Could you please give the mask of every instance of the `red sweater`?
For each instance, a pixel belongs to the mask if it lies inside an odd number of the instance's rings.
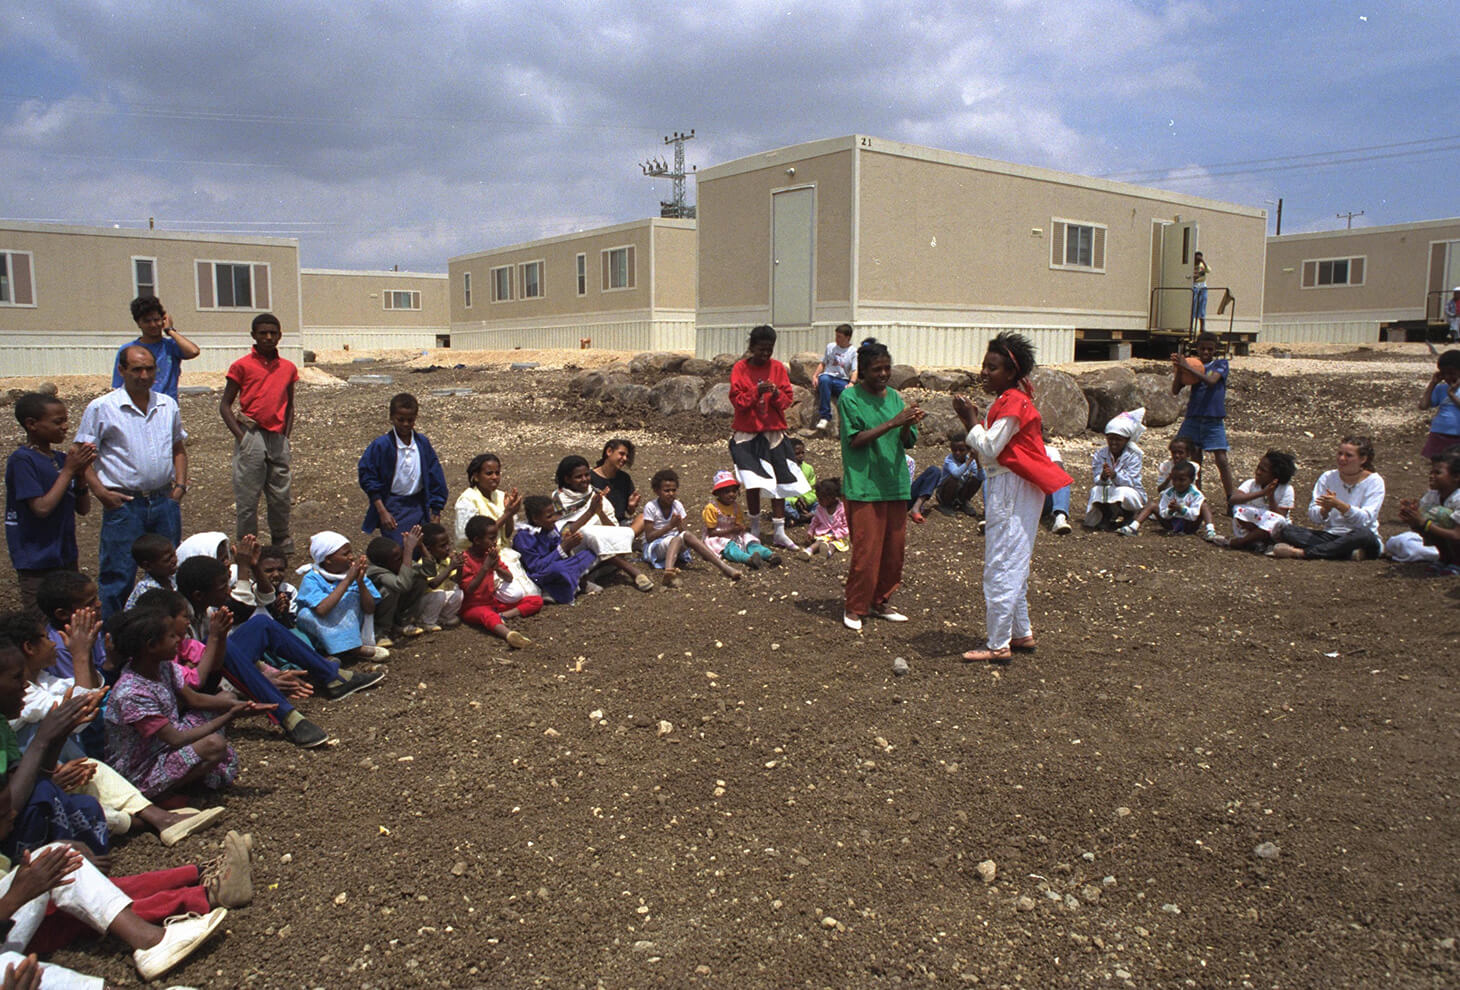
[[[753,433],[787,430],[785,411],[792,405],[793,395],[786,366],[772,358],[764,365],[757,366],[742,358],[732,367],[730,379],[730,401],[735,410],[732,427],[735,431]],[[775,391],[762,396],[758,391],[758,384],[767,380],[777,387]]]

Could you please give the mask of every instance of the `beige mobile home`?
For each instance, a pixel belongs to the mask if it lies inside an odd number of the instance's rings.
[[[1264,341],[1375,342],[1391,330],[1421,332],[1428,326],[1444,325],[1443,304],[1455,286],[1460,286],[1460,218],[1446,219],[1357,229],[1284,235],[1268,238],[1265,304],[1262,333]]]
[[[347,345],[353,349],[426,348],[449,345],[448,276],[440,273],[306,269],[301,271],[304,346],[315,350],[339,349]]]
[[[1029,333],[1045,363],[1072,360],[1077,340],[1099,342],[1117,353],[1154,336],[1184,337],[1189,327],[1191,254],[1200,249],[1212,268],[1207,328],[1251,338],[1261,323],[1265,210],[856,135],[782,148],[702,170],[697,174],[700,283],[696,351],[701,356],[742,350],[748,328],[769,321],[787,336],[780,351],[821,350],[840,321],[887,341],[898,360],[932,366],[969,366],[981,360],[988,337],[1006,327]],[[1235,298],[1235,309],[1216,315],[1225,289]]]
[[[272,311],[280,317],[285,333],[280,351],[297,362],[301,354],[298,243],[290,239],[66,226],[10,222],[0,227],[0,328],[10,348],[5,366],[7,375],[102,374],[110,370],[117,346],[138,336],[128,305],[138,294],[161,297],[177,327],[202,348],[200,357],[184,365],[183,385],[188,371],[223,370],[251,346],[250,322],[259,312]]]
[[[691,220],[652,218],[450,258],[449,262],[452,346],[465,349],[577,348],[586,337],[594,347],[627,350],[691,350],[694,346],[696,282],[696,223]]]

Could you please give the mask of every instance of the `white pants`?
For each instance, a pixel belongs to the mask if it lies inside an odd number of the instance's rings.
[[[75,792],[96,798],[104,810],[125,812],[133,817],[152,804],[134,785],[114,769],[98,760],[93,760],[95,771],[90,781]]]
[[[1142,494],[1133,488],[1100,482],[1096,482],[1091,489],[1087,504],[1086,523],[1093,526],[1099,522],[1098,506],[1102,504],[1118,504],[1121,509],[1127,512],[1137,512],[1146,504]]]
[[[1026,596],[1034,544],[1044,499],[1042,490],[1011,471],[1001,471],[987,479],[984,488],[986,528],[983,585],[986,607],[987,646],[996,651],[1008,646],[1012,638],[1032,635]]]
[[[419,605],[421,621],[425,626],[441,625],[443,621],[447,621],[457,618],[464,596],[460,587],[450,591],[434,590],[426,592],[422,597]]]
[[[1425,545],[1422,536],[1418,533],[1409,531],[1394,535],[1385,542],[1383,555],[1397,562],[1431,562],[1439,560],[1439,552],[1437,548]]]
[[[119,914],[131,905],[131,900],[89,861],[83,861],[79,869],[67,877],[73,882],[58,887],[27,902],[14,912],[9,935],[0,950],[0,972],[6,964],[18,963],[24,958],[27,947],[43,920],[48,902],[54,903],[58,909],[77,917],[99,933],[105,933]],[[98,990],[104,986],[104,981],[55,966],[45,965],[42,969],[42,988],[56,988]],[[8,890],[17,875],[13,869],[0,880],[0,897]],[[60,843],[52,843],[31,852],[33,857],[46,850],[65,847]]]

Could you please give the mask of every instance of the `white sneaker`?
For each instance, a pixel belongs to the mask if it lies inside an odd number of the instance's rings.
[[[228,913],[226,908],[219,907],[205,915],[189,915],[170,918],[164,922],[164,935],[161,941],[151,948],[135,950],[133,956],[136,967],[144,981],[155,979],[176,966],[206,941],[218,928]]]
[[[1065,513],[1055,513],[1051,529],[1053,534],[1062,536],[1071,533],[1072,529],[1071,525]]]
[[[909,621],[907,616],[891,608],[879,609],[875,607],[871,613],[872,617],[896,623],[900,623]]]
[[[829,425],[829,420],[825,418],[820,418],[816,423],[814,429],[818,431],[826,429]]]
[[[858,617],[849,613],[844,612],[843,622],[846,627],[853,631],[861,631],[863,625],[862,620]]]
[[[1116,531],[1119,535],[1128,536],[1135,535],[1138,531],[1138,524],[1132,522],[1132,523],[1119,527]]]

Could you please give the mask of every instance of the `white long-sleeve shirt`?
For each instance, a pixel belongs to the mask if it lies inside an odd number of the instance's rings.
[[[1371,473],[1351,487],[1344,484],[1336,468],[1324,472],[1315,482],[1308,512],[1310,519],[1315,526],[1329,533],[1343,533],[1365,528],[1378,536],[1379,526],[1379,513],[1386,495],[1386,484],[1379,473]],[[1330,491],[1351,507],[1347,512],[1321,509],[1317,503],[1318,498]]]
[[[976,453],[987,478],[992,478],[1008,469],[998,463],[997,457],[1018,432],[1020,422],[1013,415],[1001,418],[986,429],[982,424],[976,424],[969,430],[966,440],[972,450]]]

